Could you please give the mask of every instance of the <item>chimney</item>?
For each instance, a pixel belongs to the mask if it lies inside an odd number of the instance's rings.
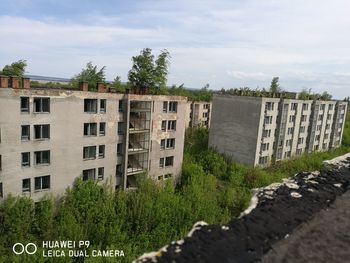
[[[10,87],[14,89],[19,89],[19,77],[17,76],[11,76],[10,79]]]
[[[30,87],[30,78],[25,77],[23,78],[22,79],[22,88],[25,89],[29,89]]]
[[[80,81],[79,84],[79,90],[82,91],[88,91],[88,82],[84,81]]]
[[[106,92],[106,88],[104,84],[105,83],[99,82],[97,84],[97,92],[102,93]]]
[[[9,78],[6,76],[0,75],[0,88],[8,88],[9,86]]]

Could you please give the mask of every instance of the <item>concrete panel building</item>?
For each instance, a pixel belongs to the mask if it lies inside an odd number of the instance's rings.
[[[27,195],[38,201],[45,194],[61,195],[80,175],[84,180],[93,179],[115,188],[127,189],[135,187],[136,176],[146,171],[150,177],[156,180],[166,179],[171,177],[175,179],[180,175],[183,155],[185,124],[186,98],[177,96],[161,96],[109,93],[102,85],[98,85],[98,92],[87,91],[87,83],[81,83],[80,90],[46,89],[29,88],[29,79],[21,81],[22,87],[17,84],[16,78],[12,78],[0,77],[0,198],[10,193],[17,195]]]
[[[211,102],[201,101],[189,101],[187,104],[187,110],[186,117],[187,115],[186,124],[186,128],[189,127],[195,128],[198,127],[203,127],[210,128],[211,113],[212,109],[212,104]]]
[[[343,132],[347,107],[347,102],[339,101],[321,101],[260,97],[214,95],[211,128],[209,134],[209,147],[215,148],[220,152],[229,156],[234,160],[253,166],[259,165],[266,166],[273,162],[310,152],[327,150],[340,146]]]

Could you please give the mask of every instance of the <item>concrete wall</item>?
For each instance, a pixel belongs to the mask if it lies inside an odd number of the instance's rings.
[[[22,194],[22,179],[31,178],[31,191],[29,195],[36,200],[46,194],[61,195],[67,187],[71,186],[76,178],[82,175],[82,170],[96,168],[96,178],[97,176],[97,168],[104,167],[104,180],[100,183],[108,183],[114,188],[116,184],[116,164],[124,164],[124,157],[117,154],[117,144],[124,142],[124,135],[117,134],[118,122],[125,121],[123,114],[118,111],[119,101],[126,98],[122,94],[40,89],[20,89],[0,88],[0,132],[1,136],[0,147],[0,154],[2,158],[2,169],[0,173],[0,180],[3,184],[4,196],[10,193],[17,194]],[[184,122],[186,98],[173,96],[149,96],[131,95],[134,99],[140,97],[147,100],[154,101],[155,109],[153,124],[157,127],[161,118],[177,118],[177,131],[172,135],[176,137],[176,147],[172,152],[175,156],[175,162],[173,167],[168,169],[167,173],[173,173],[174,177],[178,176],[181,170],[185,120]],[[83,135],[84,123],[90,122],[106,122],[106,135],[89,137]],[[105,158],[98,158],[91,160],[83,160],[83,146],[97,146],[97,152],[99,145],[105,145]],[[33,113],[33,97],[50,97],[50,113]],[[174,100],[179,101],[177,116],[165,116],[160,113],[163,100]],[[35,124],[50,124],[50,140],[34,140],[34,128]],[[34,191],[34,177],[51,175],[51,189],[44,191]],[[50,165],[34,165],[34,151],[50,150],[51,160]],[[84,113],[84,98],[98,99],[98,114]],[[30,97],[30,113],[20,113],[20,96]],[[30,125],[31,133],[31,141],[21,141],[21,125]],[[31,152],[31,167],[25,167],[21,166],[21,152]],[[99,105],[100,99],[107,99],[107,113],[99,113]],[[151,155],[151,163],[159,164],[159,153],[156,146]],[[165,172],[151,165],[150,176],[156,178],[158,174]],[[156,133],[152,136],[152,140],[159,141],[160,136]]]
[[[235,160],[250,165],[254,165],[256,156],[258,135],[259,131],[259,125],[261,116],[262,98],[254,97],[224,96],[222,95],[215,95],[213,101],[213,107],[211,125],[209,136],[209,147],[215,148],[222,153],[232,157]]]

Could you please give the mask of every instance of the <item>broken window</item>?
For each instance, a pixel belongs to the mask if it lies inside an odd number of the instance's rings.
[[[162,139],[160,145],[160,149],[165,149],[165,144],[166,140],[164,139]]]
[[[99,145],[99,149],[98,156],[100,158],[104,158],[105,156],[105,145]]]
[[[83,158],[84,160],[89,159],[95,159],[96,157],[96,146],[88,146],[83,148]]]
[[[84,112],[87,113],[97,113],[97,99],[84,99]]]
[[[34,105],[34,110],[32,110],[36,113],[49,113],[50,111],[50,98],[34,98],[34,102],[33,107]]]
[[[178,102],[174,101],[170,101],[169,104],[169,112],[177,112],[177,106]]]
[[[105,136],[106,132],[106,123],[105,122],[101,122],[99,128],[99,135],[101,136]]]
[[[168,107],[168,103],[169,102],[165,101],[163,103],[163,112],[167,112]]]
[[[46,151],[38,151],[34,152],[35,162],[36,165],[45,164],[49,164],[50,162],[50,151],[48,150],[44,150]]]
[[[45,190],[46,189],[50,189],[50,175],[45,176],[35,177],[35,191]]]
[[[92,180],[95,180],[95,175],[96,169],[86,169],[88,170],[83,170],[83,181],[90,180],[88,179]]]
[[[106,102],[107,104],[106,99],[101,99],[100,102],[100,113],[106,113]]]
[[[173,166],[174,158],[173,156],[169,156],[171,157],[166,157],[165,160],[165,167]]]
[[[166,147],[167,149],[171,149],[175,148],[175,138],[171,138],[167,139],[166,143]]]
[[[37,139],[49,139],[50,137],[50,125],[46,124],[44,125],[34,125],[34,138]]]
[[[166,131],[166,122],[164,119],[161,124],[161,129],[162,131]]]
[[[29,113],[29,97],[21,97],[20,106],[21,113]]]
[[[169,120],[168,123],[168,130],[170,130],[175,131],[176,129],[176,120]]]
[[[27,179],[23,179],[22,182],[22,191],[23,193],[27,192],[31,192],[31,189],[30,178],[25,178]]]
[[[84,123],[84,136],[97,136],[97,123]]]
[[[21,128],[21,140],[30,140],[30,126],[28,125],[22,125]]]
[[[24,152],[20,155],[22,155],[22,159],[21,163],[22,167],[29,167],[30,165],[30,152]]]
[[[98,180],[103,180],[104,178],[104,167],[99,167],[98,170]]]

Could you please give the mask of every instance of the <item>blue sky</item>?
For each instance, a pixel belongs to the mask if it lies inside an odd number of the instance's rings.
[[[168,84],[184,84],[189,87],[199,88],[209,83],[211,88],[216,89],[246,86],[253,87],[268,87],[273,76],[279,76],[282,87],[287,90],[300,91],[303,87],[318,92],[328,91],[336,98],[349,97],[350,71],[350,17],[347,12],[350,8],[350,1],[344,0],[249,0],[245,1],[207,0],[197,1],[191,0],[181,1],[156,0],[104,1],[49,1],[16,1],[0,0],[0,67],[19,59],[28,60],[28,74],[64,77],[70,77],[79,72],[89,60],[100,66],[106,66],[107,79],[113,79],[117,74],[126,82],[128,71],[131,67],[131,57],[139,53],[142,48],[149,47],[156,53],[165,48],[172,54]]]

